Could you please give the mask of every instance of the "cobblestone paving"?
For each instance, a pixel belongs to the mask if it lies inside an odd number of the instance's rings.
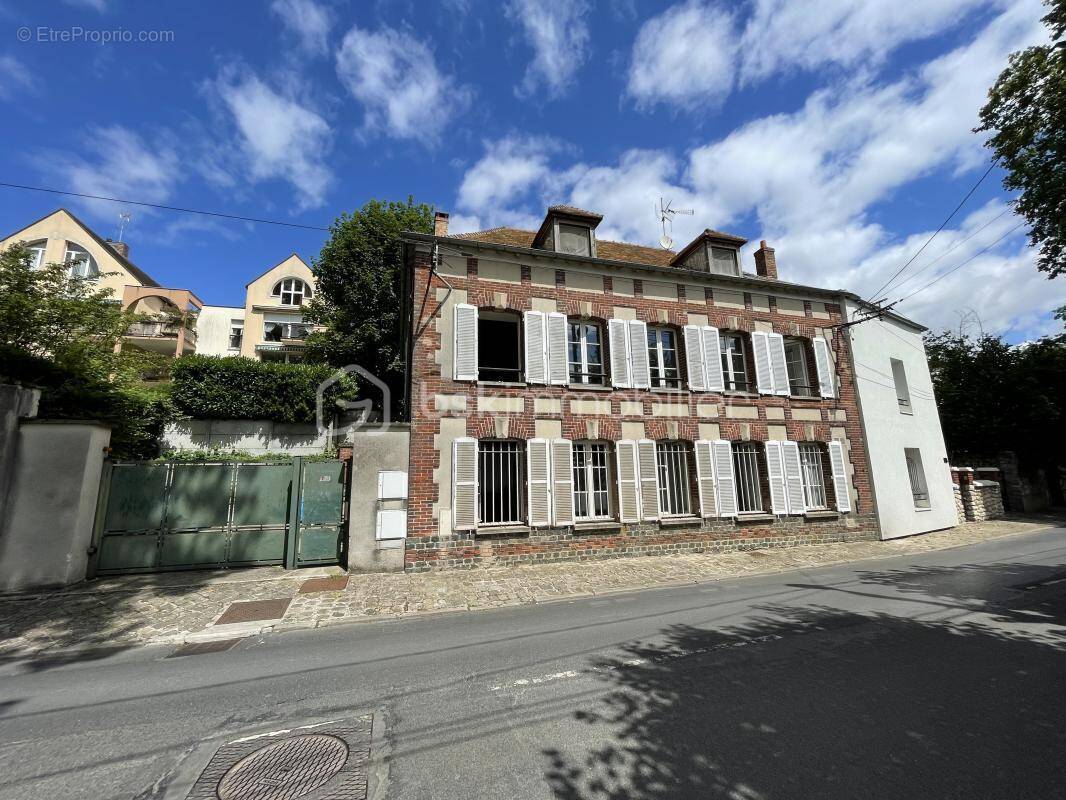
[[[293,598],[284,617],[273,629],[314,627],[379,617],[502,607],[638,588],[707,581],[936,550],[1044,529],[1063,520],[1048,516],[965,524],[951,530],[887,542],[857,542],[726,553],[639,557],[492,568],[438,573],[353,575],[345,590],[299,594],[298,589],[308,578],[339,574],[339,569],[289,572],[273,568],[227,573],[177,573],[109,578],[45,594],[0,597],[0,659],[11,659],[39,651],[158,642],[178,642],[211,626],[233,601]]]

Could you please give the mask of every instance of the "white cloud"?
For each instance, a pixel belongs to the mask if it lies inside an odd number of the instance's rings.
[[[332,139],[332,132],[328,123],[310,107],[273,90],[253,74],[227,70],[210,86],[223,104],[237,130],[239,150],[249,169],[252,180],[282,179],[289,182],[297,191],[297,205],[301,210],[324,205],[326,193],[333,182],[333,175],[326,162]]]
[[[589,30],[586,20],[589,8],[585,0],[510,0],[505,9],[507,16],[521,26],[525,39],[534,51],[534,56],[515,92],[522,97],[532,96],[541,84],[545,85],[550,96],[561,96],[573,81],[577,71],[588,57]]]
[[[650,109],[661,104],[687,109],[719,104],[732,90],[734,79],[735,18],[731,13],[715,5],[689,0],[645,22],[638,33],[632,52],[628,75],[627,91],[639,108]]]
[[[272,12],[279,18],[287,29],[297,36],[300,46],[307,52],[314,54],[325,54],[328,50],[328,38],[333,19],[329,9],[313,0],[273,0],[270,7]]]
[[[549,162],[551,154],[559,148],[551,139],[542,138],[509,137],[486,145],[486,154],[466,172],[459,188],[457,202],[460,208],[478,209],[485,213],[492,213],[494,209],[502,208],[510,198],[522,195],[532,187],[544,181],[551,173]]]
[[[435,142],[450,119],[464,110],[470,101],[470,90],[457,84],[453,77],[440,72],[430,47],[410,34],[386,27],[374,33],[354,26],[346,35],[336,55],[336,64],[338,75],[353,97],[363,105],[365,113],[365,130],[370,131],[381,130],[397,138],[422,140],[427,143]]]
[[[19,92],[33,89],[35,85],[35,80],[27,68],[17,59],[8,55],[0,56],[0,99],[9,99]]]

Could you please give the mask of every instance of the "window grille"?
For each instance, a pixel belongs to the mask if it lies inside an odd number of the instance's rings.
[[[930,500],[920,453],[916,448],[905,448],[905,456],[911,489],[915,508],[930,508]]]
[[[573,469],[575,514],[578,519],[594,520],[611,518],[610,501],[610,474],[608,445],[601,443],[573,443]]]
[[[660,508],[663,516],[684,516],[691,514],[691,495],[689,479],[688,448],[684,442],[661,442],[656,444],[656,453],[659,475]]]
[[[479,521],[483,524],[517,524],[524,522],[526,485],[524,443],[519,441],[481,440],[479,444]]]
[[[605,384],[605,376],[603,360],[602,333],[600,326],[594,323],[580,322],[570,322],[569,327],[568,355],[570,383],[600,385]]]
[[[651,387],[681,388],[681,382],[677,346],[677,333],[672,329],[668,328],[648,327],[647,334]]]
[[[732,446],[738,506],[738,512],[762,512],[762,496],[757,449],[754,443],[737,443]]]
[[[823,509],[827,507],[827,501],[823,469],[822,450],[816,443],[800,443],[798,447],[800,458],[805,505],[807,509]]]

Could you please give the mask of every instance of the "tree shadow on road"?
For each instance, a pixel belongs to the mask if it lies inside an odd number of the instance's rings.
[[[1027,591],[998,593],[994,603],[984,604],[979,593],[993,575],[1030,586],[1066,569],[1007,564],[980,567],[991,572],[982,579],[967,573],[976,567],[961,567],[953,580],[949,570],[912,569],[865,575],[862,580],[875,592],[882,585],[960,602],[916,607],[913,615],[868,614],[827,607],[763,607],[757,623],[720,630],[678,625],[664,630],[665,643],[630,645],[623,657],[593,668],[613,688],[600,703],[574,712],[600,743],[581,753],[566,743],[545,751],[547,782],[557,798],[568,800],[644,800],[721,797],[742,800],[770,798],[1027,797],[1061,796],[1066,778],[1066,627],[1066,582],[1034,604]]]

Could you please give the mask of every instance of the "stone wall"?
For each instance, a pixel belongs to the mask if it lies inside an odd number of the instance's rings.
[[[1001,478],[999,470],[992,468],[980,468],[977,472],[983,476],[975,479],[975,468],[963,467],[952,467],[952,476],[955,487],[956,504],[960,521],[981,521],[1003,517],[1005,513],[1000,482],[991,478]]]

